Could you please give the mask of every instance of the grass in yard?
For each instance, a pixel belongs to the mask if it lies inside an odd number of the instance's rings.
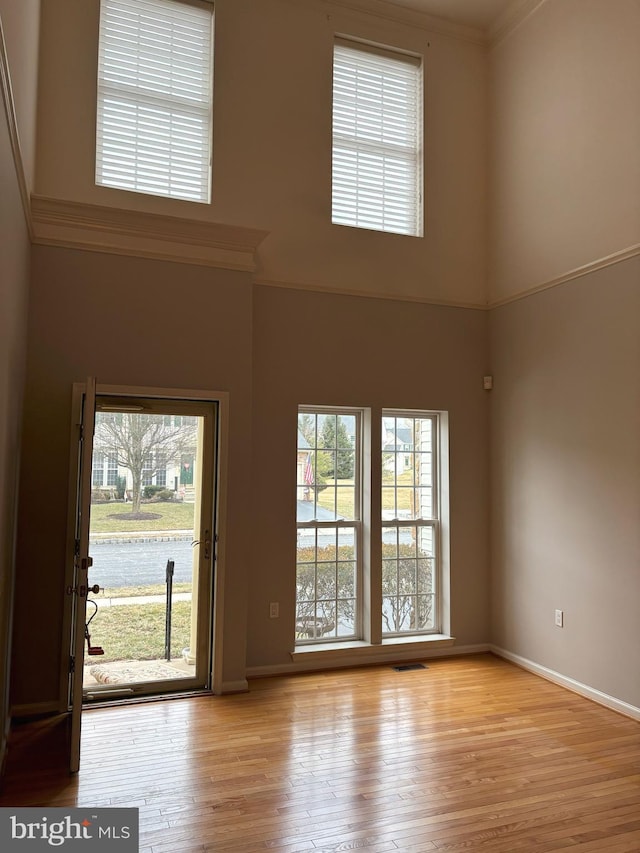
[[[341,486],[348,486],[353,485],[353,480],[344,479],[335,481],[336,480],[326,480],[327,488],[319,492],[317,501],[318,505],[333,512],[336,498],[336,490],[332,487],[336,485]],[[337,489],[337,514],[346,518],[353,518],[353,492],[349,489]]]
[[[194,504],[185,502],[160,502],[146,503],[142,505],[143,511],[159,515],[158,519],[136,520],[129,517],[131,513],[131,503],[113,502],[91,505],[90,529],[92,534],[99,533],[118,533],[134,531],[175,530],[192,530],[194,525]],[[109,517],[116,514],[117,518]]]
[[[332,511],[334,510],[335,492],[333,486],[353,486],[353,479],[342,479],[336,480],[326,479],[327,488],[318,493],[318,505]],[[353,518],[353,495],[349,489],[338,489],[337,502],[337,514],[346,518]],[[401,489],[398,494],[398,510],[410,510],[410,490]],[[404,472],[397,477],[397,486],[407,486],[412,484],[412,472]],[[382,509],[392,509],[389,492],[383,491]],[[393,486],[393,477],[387,482],[382,483],[386,486]]]
[[[159,584],[143,586],[113,587],[107,587],[98,595],[94,597],[99,606],[100,600],[106,598],[124,598],[138,596],[162,596],[163,600],[166,595],[166,584]],[[192,584],[188,582],[173,583],[173,594],[180,593],[191,592]],[[94,608],[88,608],[89,614]]]
[[[89,626],[92,645],[102,646],[105,652],[104,656],[85,657],[85,663],[92,661],[96,663],[129,660],[155,660],[164,658],[165,620],[165,607],[164,602],[136,605],[122,605],[99,609],[97,614]],[[174,659],[181,658],[183,649],[190,646],[191,601],[180,601],[173,604],[172,614],[171,652]]]

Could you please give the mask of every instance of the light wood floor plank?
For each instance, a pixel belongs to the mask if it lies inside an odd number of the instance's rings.
[[[70,778],[64,770],[66,730],[65,718],[51,718],[16,727],[11,735],[8,765],[0,805],[135,806],[140,810],[141,853],[332,853],[360,849],[367,853],[526,853],[640,853],[640,725],[490,655],[427,663],[429,668],[401,673],[382,667],[253,681],[249,694],[224,697],[207,696],[85,711],[81,772]]]

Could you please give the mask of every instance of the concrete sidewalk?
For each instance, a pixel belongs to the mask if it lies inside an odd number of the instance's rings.
[[[91,598],[87,601],[93,601],[98,605],[98,609],[106,607],[130,605],[142,605],[150,603],[166,603],[166,595],[150,595],[148,596],[138,596],[110,598]],[[172,602],[181,601],[190,601],[192,597],[192,593],[177,593],[172,595]]]
[[[173,530],[165,531],[160,530],[156,531],[133,531],[94,533],[90,535],[90,545],[111,544],[117,544],[139,542],[172,541],[193,541],[194,537],[194,530]]]

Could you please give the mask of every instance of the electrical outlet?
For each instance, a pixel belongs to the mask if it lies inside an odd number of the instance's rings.
[[[270,605],[269,614],[270,618],[279,618],[279,602],[271,602]]]
[[[555,611],[555,625],[558,627],[563,627],[563,610],[557,609]]]

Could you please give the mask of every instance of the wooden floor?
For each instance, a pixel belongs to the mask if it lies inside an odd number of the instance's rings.
[[[224,697],[203,697],[87,711],[83,717],[82,769],[73,779],[60,770],[63,736],[60,723],[52,720],[16,727],[0,806],[33,805],[137,806],[140,810],[141,850],[145,853],[190,853],[194,851],[320,853],[364,849],[364,853],[441,851],[499,853],[570,851],[574,853],[640,853],[640,724],[601,707],[490,655],[430,662],[427,669],[402,672],[382,667],[254,681],[248,694]]]

